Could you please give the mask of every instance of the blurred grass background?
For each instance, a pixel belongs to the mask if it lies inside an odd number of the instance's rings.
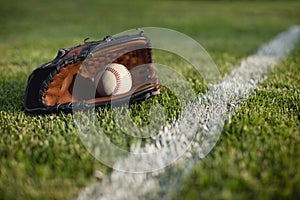
[[[97,169],[109,173],[109,169],[98,162],[85,150],[72,124],[73,120],[71,115],[65,115],[31,116],[24,113],[22,107],[27,78],[33,69],[52,59],[59,48],[66,48],[83,42],[83,39],[89,37],[95,40],[101,39],[106,35],[112,35],[128,29],[148,26],[170,28],[184,33],[198,41],[210,54],[223,74],[230,71],[242,58],[255,52],[258,47],[281,31],[294,24],[300,24],[300,1],[241,1],[135,1],[126,2],[122,1],[72,0],[61,1],[55,0],[29,0],[25,1],[17,0],[0,0],[0,50],[1,54],[0,69],[0,199],[71,199],[84,187],[95,180],[93,174]],[[220,198],[231,197],[235,194],[239,197],[240,189],[246,193],[254,194],[258,190],[251,190],[255,183],[245,187],[240,187],[242,180],[228,184],[229,179],[239,177],[239,171],[235,172],[233,176],[227,175],[225,171],[240,164],[230,160],[237,155],[232,153],[226,156],[227,152],[240,151],[240,144],[245,144],[246,152],[257,138],[250,138],[249,142],[241,143],[248,136],[259,130],[238,127],[249,124],[249,110],[243,111],[226,128],[225,132],[211,157],[203,162],[187,180],[179,198],[194,199],[201,195],[196,191],[203,192],[203,197],[208,198],[221,191],[225,191],[223,195],[214,197]],[[293,146],[292,154],[284,155],[288,157],[280,169],[285,174],[291,173],[300,175],[296,171],[284,170],[285,164],[290,163],[289,167],[296,167],[294,160],[298,160],[298,150],[295,146],[297,142]],[[283,123],[288,123],[292,119],[290,134],[295,133],[295,138],[290,139],[298,141],[299,131],[299,123],[293,114],[291,118],[281,119]],[[266,168],[271,167],[268,171],[264,185],[271,185],[274,179],[271,174],[279,171],[272,168],[273,163],[279,162],[278,158],[267,162]],[[298,75],[292,79],[299,80],[298,60],[299,50],[284,66],[294,65],[293,73]],[[280,188],[285,181],[280,182],[280,177],[288,180],[289,176],[280,175],[275,175],[279,181],[275,188],[280,194]],[[298,84],[298,90],[294,90],[291,101],[299,100],[299,81],[295,81],[290,84]],[[260,98],[266,98],[265,94],[257,100],[250,100],[244,107],[256,107]],[[262,197],[277,197],[263,194],[271,194],[275,191],[271,189],[267,191],[259,190]],[[256,164],[251,157],[242,157],[251,166]],[[207,182],[196,182],[202,180],[204,173],[209,177]],[[291,195],[296,190],[288,190],[286,197],[297,197]],[[256,168],[247,172],[255,176]],[[260,149],[254,150],[255,157],[260,153]],[[299,113],[299,103],[293,111]],[[299,183],[299,178],[296,178],[292,185]],[[263,109],[267,101],[258,107]],[[280,152],[280,146],[272,150]],[[245,195],[240,197],[246,198],[254,197]],[[272,90],[268,85],[265,91]],[[265,139],[268,144],[272,145],[274,141],[269,142]],[[222,163],[228,164],[226,169]],[[285,80],[283,75],[279,80]],[[278,105],[275,110],[281,109]],[[280,116],[280,112],[274,116]],[[244,120],[241,126],[240,120]],[[273,124],[266,126],[271,128]],[[258,126],[254,123],[252,127]]]

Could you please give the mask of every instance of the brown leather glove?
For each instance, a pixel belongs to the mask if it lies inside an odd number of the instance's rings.
[[[25,110],[30,113],[42,113],[71,112],[75,109],[83,109],[109,105],[113,104],[132,103],[140,102],[160,93],[161,89],[152,60],[152,56],[149,38],[141,32],[136,35],[126,35],[118,37],[114,37],[106,36],[102,41],[85,42],[84,44],[72,47],[68,49],[60,49],[55,59],[37,68],[29,77],[25,95],[24,104]],[[123,65],[128,69],[131,74],[132,80],[132,86],[129,92],[123,94],[110,96],[101,96],[96,89],[95,78],[99,73],[103,73],[106,66],[111,63],[118,63]]]

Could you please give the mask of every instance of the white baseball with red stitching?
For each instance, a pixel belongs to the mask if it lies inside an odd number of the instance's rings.
[[[104,72],[100,74],[100,73],[96,76],[95,81],[96,86],[97,88],[97,92],[102,96],[119,95],[127,92],[131,90],[132,84],[132,78],[130,73],[127,68],[123,65],[121,64],[114,63],[107,65]]]

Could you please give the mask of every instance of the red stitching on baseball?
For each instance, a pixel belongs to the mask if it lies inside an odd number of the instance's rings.
[[[119,73],[113,68],[109,67],[105,69],[108,71],[109,71],[114,74],[116,78],[117,84],[113,92],[111,93],[113,94],[117,93],[120,87],[121,82],[121,78]]]

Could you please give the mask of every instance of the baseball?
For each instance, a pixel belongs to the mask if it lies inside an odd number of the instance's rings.
[[[104,72],[102,72],[98,73],[95,79],[96,89],[97,87],[97,92],[102,96],[119,95],[127,92],[131,90],[132,84],[132,78],[130,73],[127,68],[123,65],[121,64],[113,63],[108,65],[107,65]]]

